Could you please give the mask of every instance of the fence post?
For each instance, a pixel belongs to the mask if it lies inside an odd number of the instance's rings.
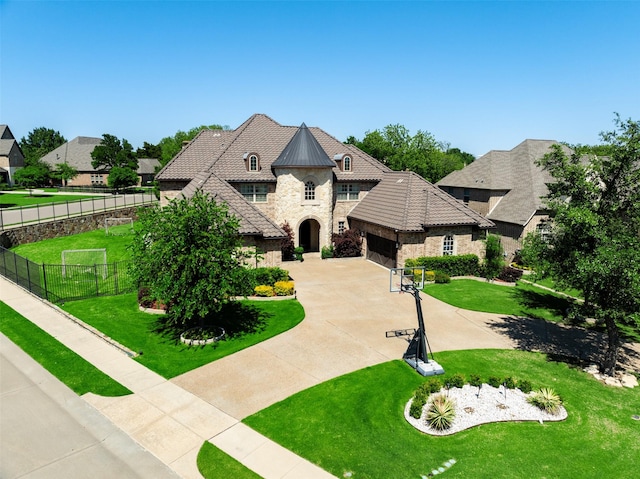
[[[18,268],[17,261],[17,254],[14,253],[13,255],[14,259],[14,265],[15,279],[15,283],[18,284],[19,284]]]
[[[114,284],[115,290],[115,294],[117,295],[119,294],[118,281],[118,269],[117,267],[118,263],[116,262],[113,263]]]
[[[70,218],[69,201],[67,200],[66,202],[67,216],[68,220]],[[80,205],[81,207],[81,204]]]
[[[49,301],[49,294],[47,282],[46,268],[44,262],[42,265],[42,273],[43,281],[44,295],[46,300]]]
[[[99,296],[99,284],[97,272],[97,266],[94,262],[94,274],[96,290],[96,297]]]

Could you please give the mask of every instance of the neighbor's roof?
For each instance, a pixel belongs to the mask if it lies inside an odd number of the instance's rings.
[[[225,202],[229,206],[229,211],[239,218],[240,222],[239,234],[246,235],[260,236],[271,239],[285,238],[288,235],[276,224],[263,213],[246,200],[237,190],[211,172],[200,172],[182,191],[183,196],[190,198],[198,191],[208,194],[217,200]]]
[[[24,156],[18,142],[13,135],[10,129],[5,123],[0,126],[0,156],[12,157],[12,159],[19,158]],[[14,166],[22,166],[20,165],[11,165]]]
[[[493,150],[484,155],[462,169],[451,173],[436,183],[441,187],[457,187],[473,189],[480,189],[507,192],[486,217],[492,220],[522,225],[527,224],[536,211],[544,208],[544,202],[543,197],[549,194],[547,184],[554,181],[549,172],[536,165],[536,161],[550,151],[551,147],[559,143],[552,140],[534,140],[528,139],[509,151]],[[563,150],[568,154],[572,153],[570,149],[562,145]]]
[[[231,182],[276,182],[276,177],[272,167],[290,143],[297,132],[302,131],[302,127],[283,126],[264,114],[255,114],[233,131],[203,131],[197,136],[177,155],[173,158],[157,176],[160,181],[178,181],[191,180],[205,168],[213,172],[221,179]],[[333,171],[338,181],[379,181],[389,169],[375,159],[354,146],[343,143],[319,128],[311,127],[306,129],[305,136],[310,133],[333,166]],[[348,153],[352,158],[352,172],[342,172],[330,159]],[[255,172],[246,171],[245,158],[250,154],[257,154],[261,168]]]
[[[91,164],[93,159],[91,156],[92,150],[102,142],[102,138],[88,137],[80,136],[62,145],[45,155],[41,160],[54,167],[58,164],[65,163],[74,168],[80,173],[97,171]],[[154,174],[156,167],[160,167],[160,162],[156,159],[139,159],[137,173],[140,174]]]
[[[70,141],[63,144],[41,158],[41,160],[53,167],[61,163],[65,163],[74,168],[80,172],[95,171],[91,164],[92,160],[91,153],[95,147],[101,143],[101,138],[79,136]]]
[[[482,228],[492,228],[494,224],[469,208],[462,203],[413,172],[387,172],[380,183],[373,188],[349,214],[351,218],[404,232],[420,232],[429,227],[470,225]]]

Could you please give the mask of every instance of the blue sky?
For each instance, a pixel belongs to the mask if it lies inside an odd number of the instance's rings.
[[[18,140],[40,125],[58,130],[68,139],[109,133],[128,140],[136,147],[202,124],[222,124],[235,128],[254,113],[265,113],[281,124],[319,126],[343,142],[350,134],[362,140],[366,132],[401,123],[413,134],[421,130],[477,156],[493,149],[511,149],[526,138],[551,139],[573,143],[598,143],[598,132],[611,129],[614,111],[624,118],[640,119],[640,1],[573,2],[344,1],[58,1],[0,0],[0,123],[7,123]]]

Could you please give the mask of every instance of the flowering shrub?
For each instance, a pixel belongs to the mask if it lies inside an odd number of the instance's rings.
[[[269,297],[274,296],[274,289],[272,286],[264,285],[259,285],[254,288],[254,293],[255,291],[256,296],[265,297]]]
[[[274,284],[273,290],[277,296],[289,296],[294,294],[294,281],[279,281]]]

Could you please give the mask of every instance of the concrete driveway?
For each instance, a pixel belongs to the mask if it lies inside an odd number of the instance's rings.
[[[241,419],[308,387],[362,368],[402,357],[408,345],[408,337],[387,337],[386,331],[416,328],[417,320],[414,297],[409,294],[389,293],[389,270],[361,258],[325,260],[311,257],[303,262],[285,263],[285,267],[295,281],[298,298],[305,308],[306,319],[290,331],[217,361],[172,379],[174,383],[198,396],[235,418]],[[429,342],[434,351],[457,349],[509,348],[514,346],[514,341],[488,326],[500,320],[499,316],[460,310],[422,294],[422,303]]]

